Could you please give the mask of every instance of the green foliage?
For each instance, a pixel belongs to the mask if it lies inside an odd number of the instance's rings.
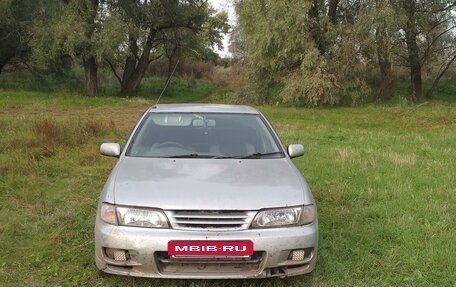
[[[0,0],[0,74],[3,67],[14,59],[17,61],[24,61],[27,59],[29,52],[29,48],[28,43],[30,35],[29,25],[37,16],[38,12],[36,9],[39,5],[40,1],[13,0]]]
[[[84,65],[85,70],[86,92],[93,95],[97,93],[97,69],[105,65],[110,68],[119,81],[123,92],[131,94],[137,91],[149,63],[168,54],[178,57],[192,55],[207,59],[214,56],[210,49],[213,45],[221,45],[222,34],[228,30],[227,15],[223,13],[216,14],[206,1],[134,1],[112,0],[105,1],[91,0],[64,1],[56,0],[43,0],[45,4],[37,5],[43,12],[40,18],[34,21],[32,42],[33,58],[40,68],[53,70],[63,74],[70,64]]]
[[[176,102],[174,103],[184,102],[203,101],[214,92],[214,84],[207,82],[198,80],[194,80],[194,82],[190,82],[182,79],[172,79],[161,99],[164,103]],[[162,92],[166,78],[145,78],[139,91],[137,96],[154,99]]]
[[[53,92],[57,91],[66,92],[82,92],[81,87],[82,83],[81,80],[73,76],[67,74],[63,75],[59,74],[35,74],[25,70],[23,71],[19,71],[12,73],[3,73],[0,77],[0,89],[7,90],[20,90],[40,92]]]
[[[63,1],[53,0],[47,0],[40,8],[45,11],[42,16],[35,21],[33,27],[33,36],[31,42],[33,57],[37,64],[43,68],[54,68],[60,65],[65,57],[69,57],[74,61],[80,61],[81,64],[84,58],[95,55],[96,47],[99,46],[96,35],[97,30],[92,20],[86,18],[90,12],[85,0],[70,1],[67,3]]]
[[[324,104],[334,104],[338,102],[338,98],[335,92],[335,88],[334,86],[336,79],[335,75],[328,74],[328,68],[325,60],[320,55],[317,49],[314,48],[305,54],[299,69],[288,75],[284,79],[284,87],[282,91],[282,98],[287,102],[299,105],[303,103],[308,103],[313,105]]]
[[[359,42],[351,35],[350,24],[335,27],[329,26],[326,30],[327,43],[330,50],[329,54],[323,54],[318,48],[308,26],[315,20],[309,17],[312,2],[293,1],[269,3],[261,0],[238,1],[237,9],[239,16],[240,29],[243,35],[243,41],[247,54],[248,66],[251,71],[253,86],[255,93],[260,94],[263,100],[267,102],[276,91],[273,86],[280,86],[280,97],[282,101],[299,105],[306,104],[310,105],[337,104],[341,99],[348,98],[351,102],[355,102],[369,94],[369,90],[362,76],[363,64],[354,60]]]
[[[433,85],[438,84],[439,76],[446,72],[445,65],[450,65],[456,58],[454,26],[455,3],[449,0],[437,0],[420,2],[412,1],[383,1],[379,0],[345,1],[331,0],[287,1],[241,0],[236,3],[236,10],[239,17],[239,25],[235,39],[235,44],[244,50],[245,55],[238,52],[246,62],[255,99],[260,102],[281,101],[299,105],[333,105],[340,102],[354,104],[372,99],[389,100],[394,96],[395,84],[394,66],[402,66],[413,67],[412,62],[416,60],[436,81]],[[410,43],[406,36],[408,30],[415,30],[413,38],[417,43],[417,52],[411,56]],[[406,3],[415,3],[416,9],[412,17],[406,13]],[[415,70],[421,80],[421,68]],[[372,81],[370,75],[375,75],[376,80]]]
[[[95,47],[95,52],[98,60],[107,59],[122,59],[126,57],[127,53],[126,49],[119,49],[118,45],[125,39],[125,35],[127,27],[122,21],[122,19],[119,14],[114,12],[107,17],[103,19],[103,28],[99,30],[94,36],[94,40],[97,44]]]
[[[172,63],[183,57],[195,57],[207,59],[215,55],[209,51],[211,46],[220,44],[222,35],[228,29],[226,14],[222,13],[216,14],[206,1],[115,1],[107,1],[105,15],[109,15],[106,20],[105,30],[101,35],[100,39],[108,39],[102,42],[111,43],[109,49],[105,49],[98,53],[109,65],[119,81],[122,93],[130,94],[137,91],[142,78],[150,62],[160,58],[168,59],[170,72]],[[114,20],[110,21],[111,16]]]

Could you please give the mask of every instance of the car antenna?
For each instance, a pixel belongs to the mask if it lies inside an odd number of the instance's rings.
[[[167,88],[169,84],[171,79],[175,72],[178,64],[179,64],[180,59],[178,59],[171,74],[168,78],[163,89],[160,94],[155,104],[156,105],[158,104],[162,96]]]

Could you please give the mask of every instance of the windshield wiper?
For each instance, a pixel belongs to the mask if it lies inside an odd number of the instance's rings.
[[[249,155],[238,157],[242,159],[255,158],[260,158],[273,155],[279,155],[277,154],[283,155],[283,152],[279,151],[277,152],[261,153],[254,153]]]
[[[185,154],[181,155],[167,156],[163,158],[217,158],[217,156],[208,154],[201,154],[194,153],[190,154]]]
[[[256,158],[260,158],[268,156],[280,154],[283,155],[283,152],[279,151],[275,152],[265,153],[255,153],[247,155],[231,156],[219,156],[214,158],[221,159],[245,159]]]
[[[262,153],[255,153],[247,155],[226,156],[220,156],[208,154],[201,154],[195,153],[179,155],[167,156],[163,158],[196,158],[217,159],[243,159],[260,158],[274,155],[283,154],[283,152],[279,151],[278,152]]]

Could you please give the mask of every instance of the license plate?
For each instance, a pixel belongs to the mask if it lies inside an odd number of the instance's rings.
[[[168,244],[168,255],[173,256],[181,256],[204,257],[212,256],[219,257],[242,257],[249,256],[253,255],[253,241],[169,241]]]

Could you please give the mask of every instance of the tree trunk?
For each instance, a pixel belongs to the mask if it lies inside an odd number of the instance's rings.
[[[165,82],[166,84],[171,77],[173,72],[173,59],[175,58],[178,48],[177,44],[172,50],[170,54],[168,53],[166,49],[165,50],[166,55],[168,59],[168,64],[167,77]]]
[[[395,87],[394,85],[394,81],[391,68],[391,64],[389,61],[379,60],[380,77],[380,81],[379,94],[378,99],[383,100],[389,100],[393,98],[394,96]]]
[[[422,87],[421,66],[419,62],[416,62],[412,64],[410,72],[411,86],[410,91],[412,100],[415,101],[420,101],[422,98]]]
[[[381,27],[379,27],[376,32],[376,36],[377,56],[380,73],[380,82],[379,93],[377,97],[378,100],[388,100],[394,97],[394,81],[392,73],[389,50],[386,39],[387,36],[385,30]]]
[[[134,56],[130,56],[126,59],[125,63],[122,76],[121,83],[121,93],[122,93],[126,92],[124,90],[129,84],[131,78],[132,78],[136,68],[136,59]]]
[[[337,9],[339,2],[339,0],[330,0],[329,4],[328,15],[330,22],[334,25],[336,24],[337,16]]]
[[[89,44],[85,51],[85,56],[82,57],[85,75],[85,93],[90,96],[94,96],[98,95],[98,78],[97,73],[98,69],[98,65],[94,56],[93,55],[93,49],[92,44]],[[97,14],[99,6],[99,0],[91,0],[88,2],[83,2],[78,10],[82,19],[88,27],[85,31],[85,35],[87,39],[91,39],[95,31],[96,19]],[[65,5],[69,5],[71,1],[64,0]]]
[[[83,61],[85,73],[85,90],[86,94],[90,96],[94,96],[98,95],[98,80],[97,73],[98,67],[95,58],[92,56]]]
[[[130,50],[130,54],[126,59],[123,71],[121,83],[121,90],[122,94],[124,91],[124,87],[128,87],[130,79],[132,78],[136,68],[137,63],[137,59],[139,58],[138,54],[139,48],[138,49],[137,39],[134,37],[130,37],[129,40],[130,45],[129,46]]]
[[[319,8],[318,4],[319,0],[312,0],[310,8],[308,13],[310,22],[309,25],[309,29],[310,35],[312,38],[321,55],[325,54],[326,50],[323,34],[320,23],[319,14]]]
[[[123,76],[122,81],[121,94],[129,94],[134,93],[137,91],[146,71],[149,64],[149,57],[150,51],[148,54],[144,50],[143,55],[135,66],[133,70],[129,70],[128,73],[124,73],[124,78]]]
[[[410,68],[410,96],[413,101],[417,101],[421,100],[422,96],[422,69],[420,60],[419,51],[416,39],[417,37],[417,31],[415,15],[416,9],[416,4],[414,0],[406,0],[404,3],[404,7],[406,11],[407,21],[404,29],[406,37],[406,41],[408,54],[408,60]]]
[[[130,44],[135,44],[131,48],[132,55],[127,58],[122,78],[121,89],[121,94],[128,94],[135,93],[139,87],[142,80],[149,65],[149,58],[152,47],[153,42],[155,38],[157,31],[153,29],[150,29],[148,37],[141,56],[138,61],[134,54],[138,52],[135,38],[130,40]]]
[[[417,101],[421,100],[422,96],[422,74],[421,65],[419,59],[418,50],[415,40],[408,45],[409,60],[410,70],[410,93],[412,101]]]
[[[136,93],[144,76],[147,66],[144,69],[138,68],[135,71],[128,79],[129,80],[125,80],[121,88],[121,93],[124,94],[131,94]]]

